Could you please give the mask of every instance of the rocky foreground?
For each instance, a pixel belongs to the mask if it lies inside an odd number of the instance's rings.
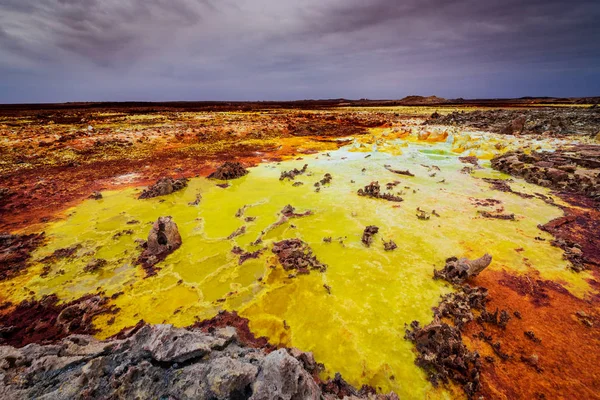
[[[34,398],[39,399],[83,399],[88,398],[109,399],[286,399],[319,399],[350,398],[397,399],[396,395],[382,396],[354,390],[339,377],[329,382],[319,382],[318,367],[311,354],[294,349],[281,349],[270,352],[265,349],[250,347],[242,343],[235,328],[231,326],[215,329],[208,333],[195,329],[181,329],[166,325],[145,325],[138,329],[114,339],[101,341],[87,335],[72,335],[54,344],[45,345],[33,344],[20,348],[0,346],[0,399]]]

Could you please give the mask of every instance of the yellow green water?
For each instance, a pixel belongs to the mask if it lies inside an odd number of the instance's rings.
[[[33,259],[38,260],[60,248],[81,244],[75,259],[56,261],[45,279],[39,276],[44,264],[36,262],[25,275],[0,284],[0,293],[14,301],[54,293],[66,301],[100,290],[109,295],[125,292],[112,302],[121,310],[113,316],[100,316],[93,322],[105,338],[141,320],[151,323],[170,323],[181,327],[214,316],[220,309],[235,310],[250,320],[250,329],[258,336],[267,336],[272,343],[314,352],[316,359],[326,365],[325,377],[338,371],[353,385],[371,384],[384,392],[394,390],[402,398],[446,398],[449,393],[431,387],[421,370],[415,366],[412,345],[403,339],[405,325],[415,319],[425,323],[431,320],[431,308],[450,287],[432,279],[433,267],[442,267],[448,256],[480,257],[486,251],[494,256],[490,269],[519,271],[538,270],[543,278],[558,280],[579,297],[587,292],[586,274],[571,273],[560,249],[550,246],[551,237],[536,227],[563,214],[560,210],[541,201],[492,190],[480,177],[507,177],[486,167],[469,176],[459,172],[463,166],[454,150],[459,137],[432,144],[398,139],[395,133],[381,131],[332,153],[308,156],[301,160],[262,164],[224,190],[205,178],[192,179],[186,190],[156,199],[137,200],[140,189],[104,192],[102,201],[88,200],[69,211],[65,219],[45,227],[49,243],[35,252]],[[140,251],[133,239],[145,239],[154,221],[164,215],[172,216],[181,233],[183,245],[160,264],[158,275],[148,278],[134,262]],[[325,273],[315,272],[289,279],[270,251],[272,242],[295,236],[310,244],[318,259],[329,266]],[[392,192],[401,192],[404,202],[394,203],[357,196],[356,190],[377,179],[384,189],[387,182],[402,181]],[[506,213],[515,213],[517,221],[491,220],[480,217],[471,198],[501,200]],[[278,212],[289,203],[300,212],[310,210],[314,213],[268,230],[279,218]],[[236,245],[250,251],[266,247],[262,257],[240,264],[231,250]],[[302,166],[308,163],[308,174],[295,178],[302,186],[279,180],[280,171]],[[361,244],[362,230],[369,224],[381,228],[370,249]],[[474,154],[484,153],[500,139],[487,136],[470,148]],[[87,273],[82,270],[92,258],[105,258],[109,263],[98,272]],[[548,193],[540,188],[518,181],[512,184],[516,191]],[[326,173],[332,174],[333,182],[315,193],[314,185]],[[416,207],[440,214],[425,221],[416,218]],[[385,164],[414,173],[415,177],[400,176],[383,168]],[[398,249],[385,253],[381,239],[396,241]],[[247,233],[230,240],[226,237],[245,224]],[[260,246],[251,246],[263,229],[267,231]],[[113,238],[116,232],[131,229],[134,234]],[[198,206],[189,205],[199,192],[203,198]],[[241,218],[234,215],[244,205],[246,210]],[[324,243],[323,237],[333,237],[332,243]],[[243,220],[248,216],[257,218],[250,223]],[[535,236],[545,237],[547,241],[535,241]],[[427,166],[439,166],[437,173]]]

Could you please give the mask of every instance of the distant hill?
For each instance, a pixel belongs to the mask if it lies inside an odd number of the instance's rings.
[[[445,104],[449,102],[448,100],[440,97],[434,96],[422,96],[412,95],[403,98],[397,102],[403,105],[428,105]]]

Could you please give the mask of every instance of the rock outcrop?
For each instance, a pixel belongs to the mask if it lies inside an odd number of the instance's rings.
[[[381,192],[381,188],[377,180],[367,185],[362,189],[357,190],[357,194],[360,196],[386,200],[394,202],[402,202],[403,200],[401,197],[388,193]]]
[[[156,274],[156,270],[155,265],[166,258],[170,254],[181,246],[182,242],[177,226],[170,216],[159,217],[153,226],[149,234],[147,242],[143,244],[144,250],[138,259],[138,263],[142,264],[148,275],[148,276]]]
[[[249,173],[249,172],[241,163],[237,162],[231,162],[227,161],[220,166],[216,170],[207,177],[211,179],[227,180],[239,178]]]
[[[598,134],[598,126],[600,126],[600,108],[564,108],[556,107],[550,108],[527,110],[509,110],[503,109],[467,112],[455,112],[442,116],[438,115],[430,117],[425,123],[436,125],[451,125],[472,128],[510,135],[529,134],[576,135],[584,135],[592,137]]]
[[[453,284],[462,284],[468,279],[477,275],[490,265],[492,258],[490,254],[485,254],[485,255],[475,260],[471,260],[464,258],[459,259],[455,257],[447,258],[446,264],[442,270],[434,270],[434,279],[444,279]]]
[[[436,386],[441,383],[447,383],[451,380],[461,385],[470,399],[480,388],[479,374],[480,368],[479,353],[468,350],[463,342],[460,330],[435,318],[433,322],[423,327],[415,320],[411,325],[411,330],[407,329],[405,338],[414,343],[418,354],[415,363],[426,371],[429,380]]]
[[[514,176],[522,177],[528,182],[555,189],[584,195],[600,202],[600,146],[594,145],[578,145],[549,152],[534,152],[527,154],[522,151],[509,152],[491,160],[492,168]]]
[[[59,400],[92,398],[105,399],[129,399],[133,398],[154,399],[241,399],[262,400],[279,399],[290,400],[319,399],[334,399],[339,397],[320,388],[339,387],[334,381],[322,383],[317,376],[318,366],[310,353],[304,353],[296,349],[281,349],[269,352],[261,348],[248,347],[239,340],[236,329],[232,327],[216,328],[209,333],[194,329],[175,328],[170,325],[144,325],[118,337],[102,341],[87,335],[72,335],[54,344],[46,345],[33,344],[20,348],[0,346],[0,398],[45,398]],[[396,395],[363,394],[352,389],[357,394],[349,398],[397,399]]]
[[[12,347],[0,347],[0,398],[38,398],[67,399],[90,398],[123,398],[232,399],[319,399],[321,395],[319,387],[300,361],[283,349],[267,354],[261,350],[244,347],[237,342],[235,329],[230,327],[216,330],[209,334],[194,330],[178,329],[168,325],[143,326],[129,338],[99,341],[90,336],[78,335],[71,336],[55,344],[42,346],[35,344],[19,349]]]
[[[279,261],[285,270],[288,271],[294,270],[301,274],[308,274],[312,270],[317,270],[323,273],[328,266],[318,261],[309,245],[299,239],[287,239],[274,243],[272,251],[277,255]]]
[[[379,229],[378,227],[373,225],[369,225],[364,229],[361,240],[363,244],[367,246],[369,248],[373,241],[373,236],[378,233]]]
[[[282,171],[279,180],[283,180],[287,179],[290,180],[294,180],[296,176],[303,174],[307,171],[308,164],[304,164],[303,168],[301,169],[294,168],[294,169],[287,171]]]
[[[154,184],[150,186],[142,192],[138,198],[141,199],[146,199],[170,194],[177,191],[181,190],[186,187],[187,187],[188,181],[186,178],[176,179],[169,177],[163,177]]]

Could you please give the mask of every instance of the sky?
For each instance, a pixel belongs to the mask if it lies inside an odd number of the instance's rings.
[[[408,95],[435,95],[447,98],[502,98],[528,96],[580,97],[600,95],[600,0],[162,0],[0,0],[0,103],[22,103],[90,101],[253,100],[280,100],[342,98],[398,99]]]

